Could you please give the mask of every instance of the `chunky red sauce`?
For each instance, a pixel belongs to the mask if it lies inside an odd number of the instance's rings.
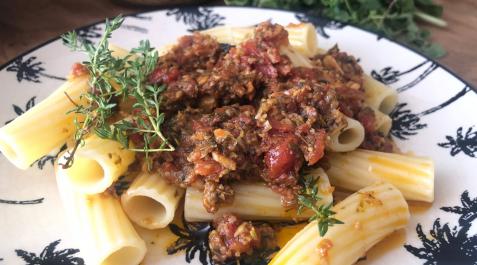
[[[287,56],[280,54],[280,47],[288,45],[288,34],[282,26],[266,22],[257,26],[254,37],[237,46],[225,48],[211,37],[197,33],[180,38],[178,44],[158,60],[156,68],[148,78],[151,83],[167,85],[163,93],[161,107],[167,117],[163,126],[165,135],[177,149],[173,152],[153,153],[153,169],[158,171],[171,182],[184,187],[196,187],[204,191],[204,207],[210,212],[215,212],[221,205],[233,199],[234,192],[230,185],[243,180],[265,181],[274,192],[280,193],[284,207],[296,207],[296,197],[300,188],[298,184],[300,169],[305,165],[311,166],[319,162],[324,155],[327,135],[345,125],[344,115],[355,118],[362,123],[366,131],[366,139],[361,147],[375,150],[390,151],[391,141],[376,131],[374,112],[364,106],[363,71],[354,58],[335,47],[324,54],[310,58],[314,68],[294,67]],[[131,140],[141,148],[141,135]]]
[[[79,63],[74,63],[71,70],[71,74],[73,77],[77,77],[89,74],[89,72],[87,68],[83,64]]]
[[[213,224],[215,229],[209,233],[209,245],[213,260],[219,263],[226,261],[232,258],[239,258],[247,254],[251,254],[253,250],[258,248],[267,249],[271,249],[276,247],[274,232],[273,228],[267,224],[254,225],[250,222],[243,221],[234,215],[230,214],[225,214],[215,219]]]

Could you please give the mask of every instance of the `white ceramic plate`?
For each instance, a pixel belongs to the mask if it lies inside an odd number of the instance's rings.
[[[415,204],[411,205],[412,219],[406,230],[394,235],[368,254],[360,264],[441,264],[467,265],[477,264],[477,176],[477,127],[477,94],[468,84],[436,63],[405,47],[358,28],[290,12],[249,8],[211,7],[187,7],[150,12],[127,17],[122,27],[114,34],[111,42],[127,48],[135,47],[141,39],[149,39],[155,47],[172,42],[178,37],[192,31],[225,24],[238,26],[253,25],[269,19],[277,23],[287,24],[291,22],[309,21],[315,24],[321,47],[328,48],[337,43],[341,49],[356,56],[367,73],[399,91],[399,104],[392,114],[393,122],[392,135],[401,150],[432,157],[436,166],[436,200],[432,206]],[[68,229],[56,188],[52,164],[55,154],[41,158],[27,171],[18,170],[0,154],[0,264],[56,265],[75,264],[86,264],[83,254],[78,248]],[[72,64],[83,59],[80,55],[69,52],[57,38],[16,58],[2,67],[0,71],[0,124],[4,124],[20,115],[43,99],[62,83]],[[172,255],[166,254],[166,248],[179,239],[166,229],[145,234],[150,250],[143,264],[208,264],[207,235],[201,227],[189,226],[175,246],[184,250]],[[100,38],[104,24],[100,23],[78,29],[78,33],[84,40],[94,42]]]

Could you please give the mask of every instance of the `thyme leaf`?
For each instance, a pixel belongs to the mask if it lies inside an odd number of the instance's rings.
[[[341,221],[333,217],[336,213],[331,210],[332,204],[316,206],[321,199],[318,193],[318,182],[319,178],[317,178],[311,175],[308,175],[301,178],[301,182],[302,188],[297,198],[298,200],[298,208],[297,210],[299,215],[302,214],[305,209],[310,209],[313,213],[311,217],[310,217],[308,221],[311,222],[316,220],[318,228],[319,233],[322,237],[328,232],[328,228],[336,224],[344,224]]]
[[[133,49],[123,58],[112,57],[112,52],[109,48],[109,39],[114,31],[118,29],[124,21],[124,17],[120,15],[112,20],[106,20],[104,33],[97,45],[80,41],[75,31],[67,33],[62,36],[64,44],[72,50],[87,53],[88,61],[81,62],[87,70],[90,78],[89,83],[91,90],[80,96],[88,103],[84,104],[75,104],[75,108],[69,112],[80,114],[85,118],[81,120],[75,119],[76,128],[74,148],[67,155],[63,168],[71,167],[74,160],[74,155],[79,146],[84,144],[84,139],[92,132],[102,138],[115,140],[121,143],[124,147],[137,152],[144,152],[147,160],[150,152],[173,151],[174,147],[169,142],[161,131],[161,126],[164,121],[164,113],[160,112],[161,93],[166,87],[162,85],[148,83],[148,77],[155,68],[158,58],[158,53],[150,45],[149,41],[140,41],[139,47]],[[133,115],[111,125],[110,120],[116,112],[121,101],[133,101]],[[130,139],[131,135],[141,138],[143,146],[131,146]]]

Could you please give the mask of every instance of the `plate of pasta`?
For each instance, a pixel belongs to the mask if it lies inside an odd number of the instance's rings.
[[[1,230],[0,264],[176,265],[183,264],[211,265],[360,264],[477,264],[477,191],[475,171],[477,148],[477,120],[474,112],[477,96],[475,89],[439,64],[401,45],[353,26],[293,12],[252,8],[191,6],[118,17],[71,31],[15,58],[0,69],[3,91],[0,100],[0,192]]]

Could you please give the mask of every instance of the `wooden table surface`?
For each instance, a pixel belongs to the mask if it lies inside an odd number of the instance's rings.
[[[105,0],[14,0],[2,0],[0,4],[0,65],[5,63],[19,54],[69,30],[109,17],[115,16],[120,13],[127,14],[154,9],[160,7],[130,6],[121,5],[117,1]],[[477,86],[477,0],[436,0],[444,6],[444,18],[448,23],[448,28],[440,28],[430,27],[433,34],[433,40],[443,45],[449,54],[438,61],[452,70],[462,77],[475,87]],[[222,1],[211,1],[218,4]]]

